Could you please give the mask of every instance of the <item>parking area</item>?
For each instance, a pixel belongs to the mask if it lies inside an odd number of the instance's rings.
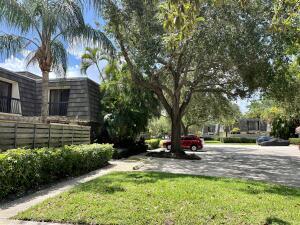
[[[261,180],[286,185],[300,187],[300,151],[297,146],[277,147],[263,147],[254,145],[250,146],[238,145],[231,145],[226,144],[222,145],[208,145],[204,147],[203,151],[196,153],[201,156],[202,160],[198,161],[192,161],[171,159],[153,158],[146,158],[140,170],[151,171],[159,171],[177,173],[201,175],[214,176],[231,177]]]

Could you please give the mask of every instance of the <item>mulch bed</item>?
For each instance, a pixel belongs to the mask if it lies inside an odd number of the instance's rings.
[[[197,156],[199,155],[193,154],[183,154],[177,155],[171,152],[162,151],[160,152],[148,152],[146,155],[146,156],[162,158],[172,158],[176,159],[191,160],[201,160],[201,157]]]

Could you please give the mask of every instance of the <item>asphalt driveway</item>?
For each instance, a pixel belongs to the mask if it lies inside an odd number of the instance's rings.
[[[291,186],[300,187],[300,152],[297,146],[279,147],[243,146],[244,145],[206,145],[202,152],[197,152],[203,159],[199,161],[192,161],[171,159],[153,158],[146,158],[140,170],[149,171],[161,171],[165,172],[178,173],[202,175],[244,178],[248,179],[261,180]]]

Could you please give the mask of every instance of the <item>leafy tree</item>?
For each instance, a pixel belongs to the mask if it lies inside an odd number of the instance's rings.
[[[106,79],[103,75],[99,65],[101,61],[109,61],[110,59],[109,54],[108,56],[107,52],[102,49],[98,48],[93,48],[87,47],[86,49],[85,47],[85,52],[81,57],[82,62],[81,65],[81,73],[86,74],[88,68],[89,68],[94,65],[95,65],[102,80],[104,82]]]
[[[151,91],[144,90],[134,85],[131,80],[130,74],[126,65],[120,66],[116,66],[116,63],[111,62],[106,68],[105,71],[110,71],[108,75],[111,79],[101,84],[101,91],[103,92],[102,105],[103,109],[104,121],[110,137],[115,144],[120,145],[134,140],[139,133],[146,131],[149,119],[158,114],[159,110],[159,104]]]
[[[96,7],[102,11],[107,22],[107,30],[114,38],[127,64],[134,82],[138,85],[154,92],[170,117],[172,124],[172,151],[179,155],[184,154],[180,147],[181,121],[194,93],[222,93],[229,96],[239,96],[244,97],[260,87],[267,85],[269,80],[272,76],[272,64],[270,63],[279,51],[277,38],[269,29],[272,16],[269,12],[272,2],[264,1],[241,8],[239,3],[233,1],[218,5],[207,2],[200,2],[196,8],[186,0],[180,9],[186,22],[179,23],[175,21],[175,25],[169,25],[165,15],[172,15],[177,9],[170,5],[168,1],[142,0],[104,0],[102,1],[94,1]]]
[[[16,54],[26,49],[30,51],[27,57],[27,64],[38,64],[42,74],[42,117],[45,118],[48,114],[48,87],[49,73],[52,71],[60,75],[65,75],[67,68],[67,63],[68,55],[65,48],[67,44],[74,44],[80,42],[99,44],[108,49],[113,49],[110,40],[100,31],[96,30],[85,24],[82,9],[82,5],[80,0],[22,0],[0,0],[0,22],[3,22],[9,26],[15,28],[18,34],[12,34],[0,33],[0,53],[8,57]]]
[[[171,129],[171,124],[169,118],[164,116],[160,116],[159,118],[152,118],[149,123],[148,127],[148,131],[151,136],[154,137],[160,137],[160,138],[167,134],[169,134]]]
[[[201,94],[197,93],[193,97],[190,103],[182,120],[182,124],[183,132],[186,136],[189,132],[189,127],[195,125],[200,127],[207,123],[223,123],[229,124],[229,120],[233,120],[233,124],[241,117],[241,113],[238,106],[230,102],[231,101],[222,95],[214,93]]]

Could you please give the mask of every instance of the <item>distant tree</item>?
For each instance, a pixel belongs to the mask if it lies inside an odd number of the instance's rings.
[[[148,126],[148,130],[149,134],[153,137],[162,137],[165,135],[170,133],[171,129],[171,122],[169,118],[164,116],[160,116],[159,118],[152,118],[149,122]]]
[[[182,124],[183,132],[186,136],[189,132],[189,127],[194,126],[202,127],[204,125],[208,123],[220,123],[224,124],[224,123],[228,124],[230,119],[234,123],[241,117],[241,113],[238,106],[234,104],[228,99],[224,96],[219,94],[211,93],[206,94],[202,94],[197,93],[193,97],[190,103],[182,120]]]
[[[65,46],[79,42],[96,44],[112,51],[113,47],[109,39],[100,31],[94,29],[85,23],[83,15],[82,5],[79,0],[72,1],[68,0],[0,0],[0,21],[15,29],[18,34],[12,34],[0,33],[0,54],[4,55],[7,57],[17,54],[26,49],[30,52],[27,56],[27,64],[38,64],[42,74],[42,117],[45,118],[48,114],[48,86],[49,74],[52,70],[57,74],[64,76],[66,72],[68,55]]]
[[[103,82],[107,79],[104,77],[100,68],[100,62],[103,61],[109,61],[110,59],[109,55],[107,52],[100,48],[93,48],[87,47],[85,48],[85,52],[81,57],[81,73],[86,74],[88,69],[89,68],[94,65],[97,68],[99,75],[101,78]]]
[[[174,5],[166,1],[144,0],[108,0],[98,1],[94,1],[97,9],[101,10],[107,22],[107,30],[115,40],[127,64],[133,80],[137,85],[154,92],[170,117],[172,124],[172,151],[178,155],[184,154],[180,147],[181,121],[191,100],[194,93],[222,93],[229,96],[237,96],[244,97],[250,94],[259,87],[263,87],[268,84],[273,75],[272,60],[280,50],[281,46],[277,38],[269,28],[272,16],[269,10],[272,5],[271,1],[264,1],[241,8],[239,3],[235,1],[221,1],[225,4],[216,5],[206,1],[195,5],[188,1],[182,1],[180,8],[176,5],[179,1],[173,1]],[[177,16],[179,10],[181,15]]]

